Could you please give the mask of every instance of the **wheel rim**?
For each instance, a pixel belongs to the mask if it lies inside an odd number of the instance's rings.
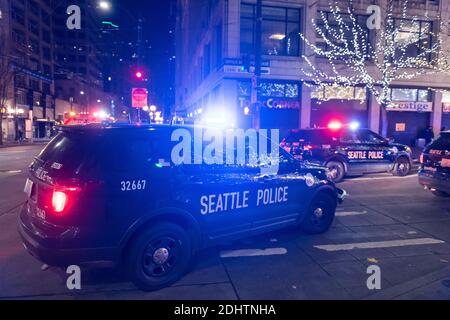
[[[169,236],[163,236],[155,239],[150,242],[147,246],[144,252],[142,262],[142,267],[144,272],[147,276],[156,277],[161,277],[165,276],[171,272],[176,264],[177,263],[181,244],[179,240]]]
[[[319,226],[326,221],[327,218],[329,213],[329,206],[325,201],[321,200],[319,200],[314,203],[312,207],[312,213],[310,219],[313,225]]]
[[[341,173],[340,167],[335,165],[332,165],[328,167],[330,171],[332,179],[335,180],[340,177]]]
[[[399,162],[399,163],[397,167],[397,172],[402,175],[407,173],[409,170],[409,164],[403,161]]]

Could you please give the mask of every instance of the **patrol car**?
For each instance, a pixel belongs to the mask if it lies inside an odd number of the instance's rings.
[[[203,143],[196,140],[196,128],[181,126],[147,125],[112,125],[65,126],[32,162],[25,188],[28,199],[20,214],[19,231],[24,245],[33,256],[50,265],[62,266],[98,262],[109,262],[124,267],[131,280],[142,290],[151,290],[163,287],[175,281],[185,273],[194,253],[203,248],[222,242],[298,224],[304,232],[313,234],[325,232],[332,224],[336,207],[347,194],[328,180],[326,168],[302,164],[280,149],[278,154],[277,174],[266,174],[268,161],[218,164],[208,164],[196,158],[194,149]],[[187,143],[179,137],[189,137],[193,139]],[[179,163],[180,155],[184,156],[185,162]],[[181,151],[180,143],[187,148]]]
[[[426,146],[420,158],[421,168],[419,171],[419,183],[429,190],[435,195],[441,197],[450,197],[450,131],[446,131],[441,133],[439,137],[430,144]]]
[[[341,181],[347,176],[351,176],[362,175],[367,173],[390,172],[394,175],[401,176],[405,176],[409,174],[412,166],[411,149],[407,146],[392,142],[367,129],[361,128],[356,124],[345,125],[331,122],[327,128],[320,128],[292,130],[289,135],[282,140],[281,147],[298,159],[325,166],[331,171],[332,179],[336,183]]]

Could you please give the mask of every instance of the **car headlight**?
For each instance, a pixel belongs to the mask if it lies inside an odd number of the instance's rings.
[[[412,149],[410,147],[406,147],[405,150],[406,153],[411,154],[412,153]]]

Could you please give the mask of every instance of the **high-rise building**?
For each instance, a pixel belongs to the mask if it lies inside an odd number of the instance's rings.
[[[15,140],[19,138],[36,139],[49,138],[55,118],[54,87],[54,69],[52,37],[51,0],[0,0],[0,57],[2,72],[2,78],[0,82],[0,89],[1,95],[0,102],[4,102],[2,117],[2,136],[4,140]]]
[[[97,14],[95,1],[80,1],[75,4],[80,8],[80,29],[70,29],[67,25],[67,20],[70,15],[67,14],[67,8],[75,3],[68,0],[66,1],[53,1],[53,23],[55,67],[55,91],[58,98],[66,101],[71,100],[80,106],[81,111],[94,111],[97,109],[105,109],[110,110],[112,102],[114,98],[104,93],[103,86],[103,67],[100,57],[100,52],[98,47],[101,22]],[[57,117],[61,117],[63,112],[68,112],[65,110],[57,107]]]

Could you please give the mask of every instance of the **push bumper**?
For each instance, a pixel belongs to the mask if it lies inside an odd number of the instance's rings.
[[[117,248],[64,248],[64,236],[58,237],[49,237],[38,231],[31,222],[27,214],[26,205],[24,205],[19,216],[18,226],[18,230],[24,246],[30,254],[38,260],[46,264],[54,266],[67,266],[73,264],[82,264],[101,263],[116,264],[120,256],[120,250]]]

